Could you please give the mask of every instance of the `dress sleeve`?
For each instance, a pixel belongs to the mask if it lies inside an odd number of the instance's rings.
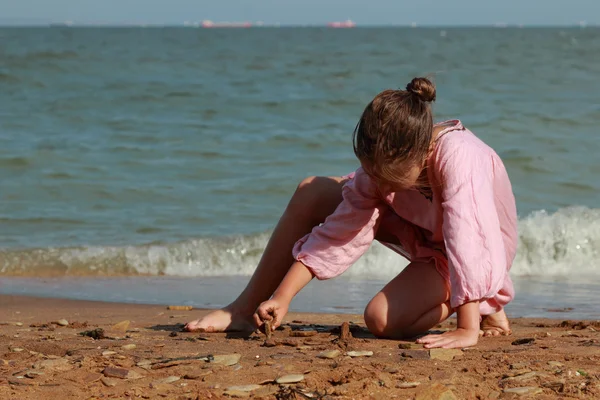
[[[332,278],[343,273],[367,251],[374,239],[379,222],[379,217],[386,206],[375,184],[362,168],[359,168],[352,179],[345,184],[342,191],[343,200],[336,209],[324,222],[298,241],[293,248],[293,257],[308,267],[315,275],[320,280]]]
[[[483,301],[496,295],[501,288],[506,276],[506,256],[498,214],[495,203],[494,183],[494,160],[490,155],[480,149],[466,145],[459,148],[446,158],[440,168],[440,179],[442,187],[443,233],[449,266],[451,293],[451,306],[455,308],[471,301]]]

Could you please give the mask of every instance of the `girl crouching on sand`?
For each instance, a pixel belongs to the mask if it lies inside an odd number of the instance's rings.
[[[515,297],[509,271],[517,248],[517,221],[515,201],[507,173],[499,156],[457,120],[434,124],[430,104],[436,99],[435,86],[427,78],[415,78],[402,90],[387,90],[377,95],[364,111],[354,133],[354,151],[362,166],[346,177],[308,178],[299,185],[273,233],[256,271],[245,289],[232,304],[186,325],[187,330],[208,332],[255,329],[265,321],[273,319],[272,327],[279,327],[293,297],[314,278],[328,279],[342,274],[377,240],[408,259],[411,263],[371,300],[364,311],[365,322],[370,331],[379,337],[408,338],[424,333],[457,312],[457,329],[440,335],[427,335],[417,340],[428,348],[439,347],[448,348],[474,346],[481,332],[487,336],[511,333],[503,307]]]

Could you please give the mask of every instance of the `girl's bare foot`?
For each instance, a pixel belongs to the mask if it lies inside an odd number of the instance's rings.
[[[252,318],[252,313],[247,314],[238,312],[229,307],[213,311],[200,319],[192,321],[186,324],[184,328],[185,331],[194,332],[208,332],[212,333],[217,332],[241,332],[252,331],[256,329],[256,326]]]
[[[511,334],[510,324],[508,319],[504,310],[502,310],[494,314],[484,316],[480,325],[480,334],[484,336],[506,336]]]

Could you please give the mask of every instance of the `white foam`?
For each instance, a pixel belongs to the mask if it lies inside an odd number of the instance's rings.
[[[197,239],[173,244],[117,247],[53,248],[14,251],[10,250],[0,251],[0,274],[16,274],[39,275],[51,270],[54,274],[77,275],[134,275],[138,274],[180,276],[250,276],[256,267],[268,240],[268,233],[228,238],[211,238]],[[521,220],[519,224],[519,249],[511,271],[512,276],[531,276],[580,278],[600,275],[600,210],[577,207],[562,209],[552,215],[541,211]],[[408,264],[405,259],[378,243],[374,243],[364,256],[346,272],[347,276],[364,277],[368,279],[388,279],[398,274]]]

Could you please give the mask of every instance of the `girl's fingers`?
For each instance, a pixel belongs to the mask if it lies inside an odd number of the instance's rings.
[[[253,315],[253,318],[255,323],[257,327],[259,327],[263,325],[263,321],[259,316],[257,312],[256,311]]]
[[[427,335],[427,336],[420,338],[417,341],[417,343],[432,343],[444,339],[442,335]]]

